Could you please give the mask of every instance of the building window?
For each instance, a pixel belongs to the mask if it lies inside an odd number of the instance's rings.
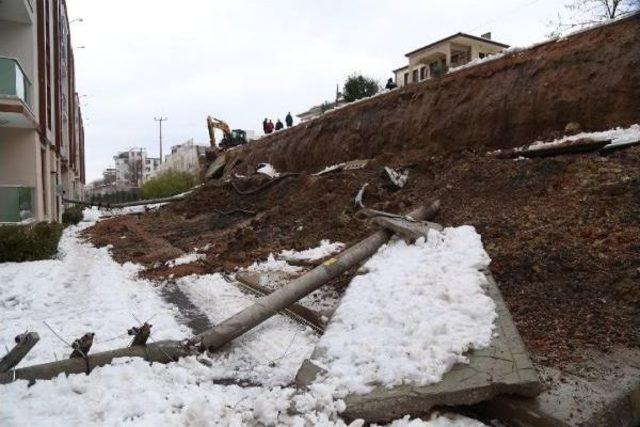
[[[426,78],[426,66],[424,66],[420,68],[420,80],[425,80]]]
[[[404,74],[404,85],[407,85],[409,82],[409,73],[407,72],[405,73]]]
[[[418,82],[419,71],[418,69],[414,69],[412,73],[412,82]]]

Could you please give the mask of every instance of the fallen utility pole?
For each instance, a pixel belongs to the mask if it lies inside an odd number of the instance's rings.
[[[250,330],[357,264],[372,256],[393,234],[384,228],[302,276],[269,295],[257,300],[255,304],[240,312],[213,328],[200,334],[188,341],[165,341],[143,346],[133,346],[89,355],[85,358],[74,358],[16,369],[0,374],[0,384],[10,383],[19,379],[31,381],[51,379],[62,373],[67,374],[87,373],[91,369],[109,364],[116,358],[139,357],[151,362],[169,363],[204,350],[215,351],[239,336]],[[431,220],[439,212],[440,202],[436,201],[427,206],[423,206],[411,212],[409,216],[417,220]]]
[[[0,384],[10,383],[16,380],[26,380],[30,381],[51,379],[62,373],[69,375],[70,374],[86,373],[91,369],[109,364],[116,358],[133,357],[139,357],[151,362],[167,363],[175,361],[182,357],[194,354],[195,350],[187,348],[182,341],[165,341],[143,346],[135,346],[117,349],[89,355],[85,358],[73,358],[17,369],[0,374]]]
[[[39,335],[33,331],[16,336],[15,339],[16,344],[0,361],[0,373],[8,371],[19,363],[37,343],[39,340]]]
[[[220,348],[234,339],[240,336],[320,287],[327,282],[341,274],[353,266],[372,256],[393,234],[389,231],[384,229],[378,231],[366,239],[355,245],[295,280],[267,296],[258,300],[254,304],[221,323],[210,330],[196,336],[191,342],[195,345],[199,345],[205,350],[213,351]],[[439,210],[440,204],[438,200],[427,207],[421,207],[413,211],[408,215],[417,220],[432,219]]]
[[[169,197],[143,200],[122,203],[114,204],[106,204],[102,203],[81,201],[70,199],[63,199],[63,202],[85,206],[93,206],[102,207],[110,209],[125,208],[123,207],[142,206],[152,204],[165,203],[182,200],[186,197],[188,193]]]

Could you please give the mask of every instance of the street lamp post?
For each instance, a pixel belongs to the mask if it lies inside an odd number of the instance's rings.
[[[163,162],[162,143],[162,123],[163,121],[167,121],[169,119],[166,117],[161,117],[163,116],[159,117],[154,117],[154,120],[158,122],[159,124],[159,140],[160,160],[160,164],[164,163]]]

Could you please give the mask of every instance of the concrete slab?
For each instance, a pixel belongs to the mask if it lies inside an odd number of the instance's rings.
[[[217,158],[214,161],[209,167],[205,175],[205,179],[219,178],[222,174],[227,161],[226,154],[219,154]]]
[[[572,426],[590,427],[609,426],[631,427],[640,425],[640,349],[617,348],[606,354],[594,351],[586,352],[584,362],[576,363],[565,368],[563,372],[553,368],[543,367],[539,369],[540,373],[546,384],[546,390],[534,399],[528,399],[509,396],[502,396],[476,406],[476,411],[511,426],[521,427]]]
[[[351,395],[346,398],[346,410],[341,415],[346,419],[351,420],[361,418],[369,422],[387,422],[408,414],[417,416],[427,413],[435,406],[451,406],[476,404],[502,394],[514,394],[531,397],[538,395],[541,390],[541,385],[530,359],[497,286],[490,273],[486,272],[488,280],[487,292],[495,302],[498,315],[497,336],[489,348],[470,352],[469,357],[470,363],[457,365],[445,375],[441,382],[426,386],[413,386],[407,385],[390,388],[379,387],[368,395]],[[295,380],[299,387],[305,387],[311,384],[321,369],[308,360],[302,366]],[[320,356],[316,351],[310,359]]]

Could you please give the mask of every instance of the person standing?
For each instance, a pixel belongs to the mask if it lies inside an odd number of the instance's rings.
[[[266,134],[271,134],[273,132],[274,128],[274,126],[271,120],[268,120],[267,124],[266,125],[266,131],[265,129]]]
[[[267,118],[265,118],[262,124],[263,126],[263,131],[265,134],[268,133],[267,130],[268,121]]]
[[[284,128],[284,126],[282,122],[278,119],[275,126],[275,130],[278,131]]]
[[[293,125],[293,118],[290,112],[286,115],[285,121],[288,128],[292,127]]]
[[[392,78],[389,78],[385,87],[386,87],[387,90],[392,90],[397,88],[397,86],[395,82],[394,82]]]

